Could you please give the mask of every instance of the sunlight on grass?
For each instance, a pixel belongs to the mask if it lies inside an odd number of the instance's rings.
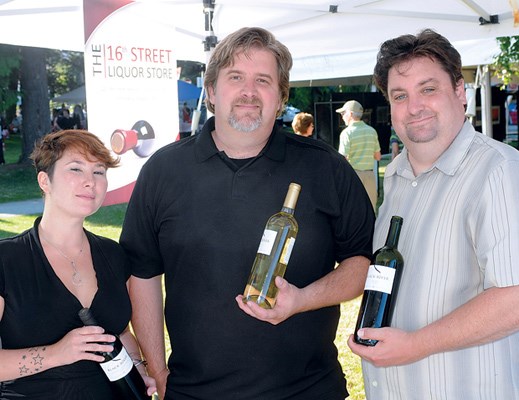
[[[0,217],[0,238],[12,237],[32,227],[34,220],[37,217],[34,215],[32,216],[24,216],[8,217],[4,218]]]
[[[126,210],[127,204],[120,204],[100,208],[97,213],[87,218],[84,225],[86,229],[96,234],[110,238],[117,241],[119,240],[124,214]],[[14,236],[32,227],[35,219],[39,215],[28,215],[24,216],[0,217],[0,238],[4,238]]]
[[[364,386],[362,376],[362,372],[360,359],[357,355],[353,354],[347,344],[347,340],[354,330],[360,305],[361,297],[358,297],[357,299],[341,304],[341,316],[335,342],[339,352],[339,361],[342,365],[345,376],[347,380],[347,387],[350,394],[349,400],[365,400]]]
[[[127,206],[127,203],[102,207],[93,215],[87,218],[84,225],[87,230],[102,236],[118,241],[120,236],[123,221]]]

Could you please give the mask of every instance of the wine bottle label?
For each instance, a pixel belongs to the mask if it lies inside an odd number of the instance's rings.
[[[105,373],[109,380],[113,382],[118,380],[126,376],[130,372],[133,367],[133,362],[129,355],[123,346],[119,354],[113,359],[107,362],[100,364]]]
[[[382,292],[389,294],[391,294],[396,270],[385,266],[377,265],[370,265],[369,268],[364,290],[368,290]]]
[[[273,246],[274,245],[277,234],[277,232],[273,230],[265,229],[257,252],[268,256],[271,254]]]
[[[287,265],[289,261],[293,247],[295,242],[295,238],[291,237],[287,239],[287,241],[284,248],[280,258],[280,263]]]

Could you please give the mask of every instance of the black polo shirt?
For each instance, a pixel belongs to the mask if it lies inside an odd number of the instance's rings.
[[[134,275],[145,279],[165,272],[166,292],[166,321],[173,351],[168,365],[171,371],[166,396],[176,399],[268,399],[329,400],[344,399],[347,393],[343,374],[338,361],[334,340],[340,312],[337,306],[299,314],[276,326],[256,320],[242,312],[235,303],[235,296],[243,292],[267,219],[281,209],[290,181],[302,186],[295,212],[299,233],[284,278],[298,287],[304,287],[332,271],[336,263],[356,255],[371,257],[374,214],[368,197],[357,175],[344,158],[328,145],[316,140],[274,130],[264,150],[240,168],[215,146],[211,133],[214,128],[214,119],[209,119],[200,134],[166,146],[157,151],[142,168],[129,204],[120,241],[129,254]]]

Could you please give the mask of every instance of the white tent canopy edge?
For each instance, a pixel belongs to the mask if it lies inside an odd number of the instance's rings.
[[[253,1],[249,0],[215,0],[213,21],[214,33],[219,40],[242,26],[262,26],[272,31],[292,52],[294,59],[294,67],[291,73],[292,82],[367,75],[372,73],[377,50],[381,42],[388,38],[407,33],[415,33],[427,27],[437,30],[451,40],[461,53],[464,65],[477,65],[488,64],[499,50],[494,37],[516,35],[518,30],[513,27],[512,11],[507,0],[438,0],[428,4],[426,12],[422,2],[413,0],[346,0],[334,2],[336,6],[331,6],[329,1],[285,0],[281,2],[272,0]],[[78,51],[84,51],[83,0],[46,0],[44,4],[39,0],[0,0],[0,43]],[[141,0],[157,8],[157,23],[175,25],[179,36],[175,45],[179,59],[206,62],[202,42],[206,36],[202,0]],[[480,24],[479,19],[486,19],[495,14],[499,24]]]

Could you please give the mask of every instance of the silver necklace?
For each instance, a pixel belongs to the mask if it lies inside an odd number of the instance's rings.
[[[83,251],[85,241],[85,237],[83,234],[83,238],[80,251],[74,260],[70,258],[62,252],[59,248],[44,237],[40,233],[40,236],[43,240],[54,248],[63,257],[69,262],[73,270],[72,277],[72,281],[73,285],[77,286],[81,286],[83,281],[81,275],[77,269],[76,262],[80,257]]]

